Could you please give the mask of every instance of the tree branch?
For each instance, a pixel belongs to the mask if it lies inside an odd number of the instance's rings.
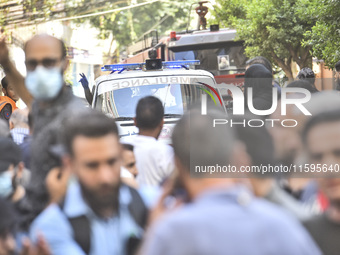
[[[293,60],[298,64],[301,69],[302,67],[300,66],[304,64],[303,63],[302,59],[299,58],[299,54],[297,54],[298,50],[298,47],[297,49],[293,48],[290,44],[285,44],[286,48],[289,52],[292,57]]]
[[[311,57],[310,50],[311,50],[311,46],[308,46],[304,48],[304,52],[305,51],[302,57],[302,58],[304,62],[310,57]]]
[[[291,59],[287,59],[290,61],[287,63],[285,63],[285,61],[277,56],[274,51],[275,50],[271,50],[270,54],[278,66],[280,66],[286,74],[289,80],[293,80],[293,76],[291,68]]]

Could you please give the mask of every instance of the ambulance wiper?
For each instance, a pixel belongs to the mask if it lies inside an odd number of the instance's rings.
[[[174,114],[166,113],[168,114],[164,114],[164,118],[181,118],[182,116],[182,114]]]
[[[122,121],[129,120],[133,120],[133,118],[131,117],[119,117],[115,118],[115,121]]]

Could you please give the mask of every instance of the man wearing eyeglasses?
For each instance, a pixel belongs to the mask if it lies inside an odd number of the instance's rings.
[[[30,212],[29,220],[32,220],[47,204],[49,198],[44,184],[47,174],[51,169],[60,165],[60,159],[54,156],[50,148],[59,143],[58,140],[58,133],[62,128],[64,118],[82,108],[82,103],[74,98],[71,88],[67,86],[64,80],[64,73],[67,68],[69,63],[66,54],[66,48],[62,40],[48,35],[44,34],[35,36],[27,42],[24,47],[27,74],[26,78],[22,77],[10,60],[4,36],[0,39],[0,63],[5,70],[6,76],[18,94],[30,109],[33,119],[33,139],[31,147],[31,165],[32,177],[27,192],[27,206],[26,210]]]

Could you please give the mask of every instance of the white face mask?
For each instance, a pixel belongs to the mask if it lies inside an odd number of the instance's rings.
[[[61,70],[57,67],[51,68],[47,68],[39,66],[33,71],[29,71],[26,76],[25,83],[28,90],[36,100],[50,100],[55,98],[59,93],[63,85],[63,79]]]
[[[6,198],[13,193],[12,176],[11,172],[10,171],[6,171],[0,174],[0,197]]]

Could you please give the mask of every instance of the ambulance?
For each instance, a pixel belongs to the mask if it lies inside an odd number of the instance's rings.
[[[135,111],[138,101],[145,96],[154,96],[160,99],[164,107],[164,119],[165,123],[162,131],[160,135],[159,140],[170,143],[173,128],[177,121],[190,106],[200,101],[203,94],[209,94],[205,98],[227,111],[222,101],[220,93],[217,88],[213,74],[207,71],[190,69],[200,62],[196,60],[190,61],[173,61],[163,62],[159,59],[149,59],[144,63],[107,65],[101,68],[104,71],[109,71],[112,73],[98,77],[95,81],[95,85],[94,98],[92,103],[92,107],[99,110],[115,119],[119,129],[120,137],[132,137],[138,134],[138,129],[134,124]]]

